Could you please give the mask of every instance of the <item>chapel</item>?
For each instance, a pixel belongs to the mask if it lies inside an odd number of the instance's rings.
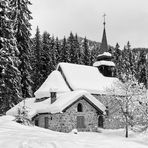
[[[115,87],[115,83],[120,82],[115,76],[115,65],[112,60],[113,56],[109,52],[106,35],[105,25],[105,21],[103,22],[104,27],[102,41],[100,48],[100,53],[97,58],[95,63],[91,66],[82,65],[62,62],[58,64],[56,69],[49,75],[45,81],[35,93],[34,92],[35,98],[25,98],[25,104],[28,111],[28,116],[34,123],[37,126],[60,132],[69,132],[76,128],[79,131],[96,131],[98,127],[101,128],[110,128],[111,124],[111,120],[108,116],[109,110],[110,109],[108,105],[107,98],[110,97],[106,90]],[[17,116],[18,108],[24,104],[22,101],[7,112],[8,115],[12,115]],[[114,123],[112,120],[112,124],[116,126]]]

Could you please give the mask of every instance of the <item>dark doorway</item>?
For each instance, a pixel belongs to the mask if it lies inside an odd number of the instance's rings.
[[[101,116],[103,115],[99,116],[98,121],[98,127],[104,128],[103,127],[103,116]]]

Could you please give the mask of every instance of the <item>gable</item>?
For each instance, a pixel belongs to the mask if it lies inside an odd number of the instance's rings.
[[[70,104],[61,111],[63,112],[67,112],[65,111],[71,108],[71,107],[83,100],[85,101],[92,107],[96,110],[99,111],[97,112],[103,114],[103,111],[97,106],[92,102],[85,96],[84,95],[80,97],[72,103]]]

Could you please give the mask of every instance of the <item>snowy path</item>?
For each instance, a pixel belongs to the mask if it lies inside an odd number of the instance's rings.
[[[55,132],[48,130],[36,127],[29,127],[18,124],[7,119],[0,118],[0,148],[144,148],[148,147],[148,142],[147,144],[148,138],[144,135],[135,136],[132,132],[129,139],[124,138],[124,135],[123,130],[113,130],[115,131],[109,130],[105,130],[104,129],[102,133],[92,133],[88,132],[75,134],[69,133],[68,134]]]

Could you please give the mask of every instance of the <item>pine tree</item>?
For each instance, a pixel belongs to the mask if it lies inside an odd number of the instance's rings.
[[[42,43],[41,54],[41,58],[40,56],[41,62],[40,60],[41,64],[41,68],[40,71],[42,80],[41,81],[42,84],[48,76],[52,71],[51,66],[50,68],[51,59],[52,61],[51,57],[51,53],[52,55],[50,47],[51,39],[50,34],[46,32],[44,32],[42,36]]]
[[[64,36],[64,38],[61,45],[61,61],[64,62],[70,62],[69,55],[68,47],[67,44],[67,40]]]
[[[96,61],[98,54],[99,56],[99,47],[97,46],[93,48],[90,52],[90,65],[94,65],[92,64]]]
[[[41,57],[40,58],[41,54],[41,51],[42,47],[41,40],[41,36],[40,34],[39,27],[37,27],[35,37],[33,40],[33,44],[31,52],[31,63],[32,71],[31,78],[33,82],[33,84],[32,89],[34,93],[40,86],[41,84],[40,80],[41,78],[40,70],[41,68],[41,59],[40,61]]]
[[[134,58],[133,51],[132,53],[130,42],[129,44],[129,40],[126,47],[125,45],[123,52],[122,53],[122,65],[123,69],[122,67],[123,70],[122,71],[123,79],[128,79],[129,77],[127,76],[131,75],[135,76],[135,67],[134,62],[135,64]]]
[[[56,59],[56,55],[55,44],[55,40],[54,35],[51,39],[50,44],[50,55],[51,59],[50,63],[50,67],[52,71],[56,69],[57,62]]]
[[[83,43],[82,42],[83,54],[83,64],[86,65],[90,65],[91,64],[90,59],[90,52],[89,48],[88,41],[85,36]]]
[[[82,52],[80,46],[80,42],[79,44],[77,33],[74,38],[75,50],[76,55],[76,59],[77,63],[76,61],[77,64],[82,64],[83,63],[82,60]]]
[[[10,2],[12,1],[6,0],[1,0],[0,5],[0,21],[1,19],[0,28],[0,73],[1,78],[0,81],[0,114],[4,113],[13,106],[18,103],[21,99],[21,98],[20,81],[21,81],[20,72],[17,67],[19,66],[20,62],[17,56],[18,56],[19,52],[17,48],[16,41],[14,37],[13,30],[14,21],[11,19],[10,14],[11,13],[13,9],[11,7]]]
[[[115,48],[112,53],[114,63],[115,63],[116,70],[115,74],[116,72],[116,78],[117,76],[120,80],[122,76],[122,69],[123,71],[122,67],[123,69],[122,64],[122,51],[118,48],[120,48],[119,44],[117,43]]]
[[[139,57],[139,59],[137,63],[137,70],[136,68],[137,72],[137,75],[136,75],[139,82],[139,83],[143,83],[146,87],[147,82],[146,73],[146,53],[143,51],[141,51]]]
[[[71,31],[69,38],[67,39],[69,54],[70,62],[73,63],[77,63],[77,62],[76,50],[75,43],[74,39],[75,41],[73,33]]]
[[[30,38],[31,34],[30,32],[31,28],[31,24],[28,22],[32,19],[31,14],[30,10],[29,12],[28,6],[32,4],[31,3],[29,0],[11,0],[11,6],[13,9],[11,17],[15,22],[13,29],[14,29],[15,38],[17,39],[17,46],[20,53],[19,56],[19,60],[20,58],[21,64],[19,65],[19,69],[21,73],[22,78],[21,79],[21,83],[22,87],[21,87],[23,95],[23,98],[29,97],[32,95],[31,86],[32,81],[31,80],[30,75],[31,71],[30,60],[29,62],[30,56],[30,42],[31,42]]]
[[[61,47],[58,37],[56,37],[55,43],[54,54],[55,52],[56,62],[56,66],[60,61],[61,63],[61,55],[62,51],[61,53]]]

